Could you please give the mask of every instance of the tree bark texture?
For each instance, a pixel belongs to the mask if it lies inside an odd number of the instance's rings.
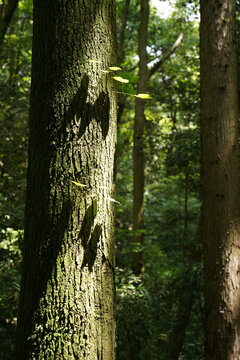
[[[114,285],[114,218],[113,214],[114,180],[114,157],[116,137],[116,92],[111,75],[102,72],[115,64],[116,43],[115,16],[115,0],[34,1],[34,5],[33,52],[29,148],[29,162],[25,224],[25,237],[18,331],[17,359],[62,359],[113,360],[115,356]],[[71,181],[79,182],[85,186],[78,186]]]
[[[135,108],[134,131],[133,165],[133,175],[134,179],[133,190],[133,246],[143,246],[144,211],[144,153],[143,148],[144,144],[143,133],[144,135],[145,114],[144,116],[145,101],[136,97]],[[149,13],[149,0],[141,0],[140,22],[138,43],[139,63],[139,78],[137,86],[137,93],[146,93],[148,85],[148,74],[149,70],[147,65],[148,61],[147,52],[148,25]],[[135,251],[132,256],[132,270],[136,275],[140,275],[144,270],[143,251]]]
[[[205,272],[205,300],[206,322],[206,342],[205,347],[207,360],[236,360],[240,358],[240,225],[239,162],[238,131],[237,72],[235,38],[235,0],[201,0],[201,92],[201,118],[203,202],[202,211]]]
[[[2,47],[3,41],[5,36],[11,20],[15,10],[16,9],[18,4],[18,0],[10,0],[6,1],[2,1],[0,5],[0,52]]]

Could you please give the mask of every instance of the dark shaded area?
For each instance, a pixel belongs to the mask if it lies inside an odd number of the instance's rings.
[[[102,231],[101,227],[98,223],[94,228],[93,232],[91,237],[84,248],[85,251],[84,256],[83,262],[82,264],[82,268],[88,265],[90,271],[92,271],[93,266],[96,258],[97,252],[97,247]]]
[[[90,205],[87,210],[83,220],[82,225],[80,232],[80,237],[82,240],[82,245],[85,250],[90,236],[91,228],[97,213],[97,200],[93,199],[91,207]]]
[[[64,127],[72,121],[74,121],[76,125],[80,124],[79,129],[79,137],[83,136],[92,119],[95,119],[100,126],[101,126],[103,139],[105,139],[108,133],[109,127],[109,120],[110,102],[109,97],[105,92],[101,92],[93,105],[87,102],[89,79],[88,75],[84,75],[82,80],[81,85],[76,93],[73,98],[64,116]],[[60,134],[65,133],[60,128]]]
[[[168,355],[169,359],[174,360],[178,360],[182,350],[184,344],[185,336],[186,331],[191,314],[193,303],[193,288],[192,284],[184,284],[181,290],[180,295],[179,301],[176,314],[176,321],[173,327],[169,336],[168,349]]]
[[[87,211],[83,220],[82,225],[80,232],[80,234],[81,244],[84,250],[84,258],[82,264],[82,269],[86,266],[88,266],[90,271],[91,271],[95,261],[97,253],[97,245],[102,232],[101,226],[98,223],[94,228],[94,229],[91,236],[92,225],[93,227],[94,220],[97,214],[97,201],[95,198],[92,202],[92,205],[88,207]]]
[[[19,344],[17,355],[17,359],[27,359],[27,352],[31,352],[31,340],[28,336],[33,335],[32,330],[33,330],[32,326],[37,323],[44,325],[44,321],[41,314],[39,312],[39,304],[40,300],[44,295],[46,291],[48,281],[53,276],[52,273],[55,266],[58,255],[61,253],[64,240],[64,235],[69,225],[69,221],[72,210],[72,206],[71,201],[67,200],[63,202],[61,211],[56,217],[55,213],[52,217],[46,214],[45,217],[40,217],[42,229],[38,231],[33,228],[28,238],[35,238],[35,242],[32,243],[30,248],[30,243],[26,245],[25,256],[23,262],[22,289],[21,287],[20,308],[21,312],[19,318],[19,331],[22,331],[22,339],[29,341]]]

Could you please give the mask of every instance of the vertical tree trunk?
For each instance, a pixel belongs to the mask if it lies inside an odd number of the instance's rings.
[[[184,232],[185,236],[187,236],[188,228],[188,216],[189,209],[188,211],[189,191],[189,173],[188,164],[187,167],[185,171],[185,186],[184,203]]]
[[[18,0],[8,0],[7,3],[7,4],[3,1],[0,5],[0,52],[1,52],[3,41],[7,31],[9,25],[15,10],[16,10],[18,4]]]
[[[120,66],[123,61],[124,63],[125,53],[125,44],[126,38],[125,40],[125,35],[128,19],[130,3],[130,0],[125,0],[125,1],[121,15],[121,25],[117,31],[120,33],[119,38],[119,40],[117,46],[117,64]],[[126,101],[125,96],[122,96],[118,98],[118,102],[117,121],[118,125],[120,124],[123,112],[124,112]]]
[[[133,175],[134,179],[133,190],[133,229],[134,233],[133,238],[133,246],[142,246],[143,242],[144,214],[144,162],[143,145],[144,141],[143,137],[144,129],[145,117],[144,113],[145,101],[136,97],[135,109],[134,130],[133,168]],[[149,10],[149,0],[141,0],[140,22],[138,43],[139,61],[139,78],[137,88],[138,93],[146,93],[148,84],[149,76],[147,53],[146,47],[147,47],[148,28]],[[140,275],[144,270],[143,251],[135,251],[132,256],[132,267],[133,271],[136,275]]]
[[[195,296],[194,291],[196,288],[196,283],[197,279],[192,279],[189,275],[193,262],[200,262],[202,258],[202,252],[199,248],[199,245],[201,245],[202,236],[201,231],[201,219],[200,217],[198,224],[195,235],[195,246],[187,251],[191,250],[190,254],[189,263],[185,270],[185,278],[183,279],[183,283],[178,302],[178,305],[176,313],[176,322],[173,327],[169,335],[168,348],[168,359],[174,360],[178,360],[181,353],[183,349],[185,342],[185,336],[192,310]]]
[[[125,2],[122,13],[122,21],[120,31],[119,41],[117,49],[118,57],[117,55],[119,65],[124,61],[125,53],[125,49],[124,45],[125,41],[125,32],[127,24],[129,11],[130,1],[131,0],[125,0]]]
[[[201,0],[201,117],[202,161],[203,201],[202,213],[203,219],[203,233],[205,264],[205,300],[206,322],[206,360],[233,360],[240,359],[240,308],[239,304],[240,294],[240,200],[239,187],[240,183],[239,166],[238,128],[237,119],[238,115],[237,94],[237,71],[235,41],[235,0]]]
[[[177,309],[177,314],[176,312],[177,319],[175,324],[171,331],[169,338],[168,347],[168,359],[174,360],[178,360],[184,345],[185,335],[188,324],[192,309],[193,301],[193,291],[191,287],[192,284],[186,282],[185,286],[183,286],[182,291],[181,298],[179,299],[179,303]]]
[[[133,189],[133,233],[134,233],[132,241],[133,247],[135,248],[132,254],[132,270],[137,275],[141,275],[144,271],[144,259],[142,250],[138,251],[138,246],[143,247],[144,237],[144,143],[145,109],[145,101],[139,98],[136,98],[135,107],[134,130],[133,166],[133,176],[134,180]],[[149,6],[149,0],[141,0],[140,24],[139,29],[138,43],[139,65],[139,78],[137,88],[137,94],[146,94],[149,80],[160,67],[176,50],[183,40],[183,33],[181,33],[176,41],[170,49],[166,51],[150,70],[148,68],[147,42],[148,36]]]
[[[29,162],[25,226],[25,238],[18,332],[17,359],[61,359],[113,360],[115,356],[114,284],[114,268],[113,201],[113,173],[116,136],[116,94],[112,78],[101,71],[115,64],[115,0],[67,1],[34,1],[34,27],[29,149]],[[71,181],[79,182],[85,186],[78,186]]]

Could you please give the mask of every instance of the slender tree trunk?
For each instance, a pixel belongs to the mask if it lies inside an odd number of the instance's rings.
[[[144,167],[143,140],[145,117],[144,113],[145,101],[141,99],[136,98],[135,107],[134,134],[133,165],[134,178],[133,191],[133,229],[134,233],[133,238],[133,246],[142,246],[143,242],[144,216]],[[137,88],[138,93],[146,93],[147,89],[149,76],[147,51],[146,49],[147,45],[149,10],[149,0],[141,0],[140,22],[138,43],[139,61],[139,78]],[[132,257],[132,267],[133,271],[136,275],[140,275],[144,270],[143,251],[134,251]]]
[[[171,331],[169,336],[168,347],[168,359],[174,360],[178,360],[184,346],[186,333],[193,306],[195,294],[194,293],[194,289],[196,289],[196,283],[197,279],[194,280],[189,277],[189,273],[191,272],[191,265],[186,267],[183,283],[180,295],[177,309],[176,314],[176,322],[173,327]],[[195,235],[195,247],[187,248],[187,252],[189,257],[189,264],[193,264],[193,262],[200,262],[202,258],[202,252],[199,248],[201,244],[202,239],[201,228],[201,219],[200,217],[198,224]],[[187,233],[184,234],[187,236]]]
[[[33,55],[29,150],[29,162],[25,226],[25,239],[18,330],[17,359],[62,359],[113,360],[115,355],[114,286],[114,268],[113,201],[113,173],[116,136],[116,94],[112,78],[101,71],[115,64],[116,41],[115,36],[115,0],[70,1],[34,1]],[[72,180],[84,185],[77,186]]]
[[[117,55],[119,65],[124,61],[125,53],[125,45],[124,47],[125,41],[125,32],[127,24],[129,11],[130,1],[131,0],[125,0],[124,9],[123,7],[122,16],[122,21],[120,31],[119,41],[117,50],[118,56]]]
[[[144,148],[145,106],[145,101],[139,98],[136,98],[135,107],[134,130],[133,166],[133,176],[134,180],[133,187],[133,234],[132,243],[133,247],[132,260],[132,269],[135,275],[141,275],[144,271],[144,263],[143,250],[138,250],[138,248],[143,246],[144,238]],[[183,38],[183,33],[180,34],[177,40],[170,49],[163,54],[162,56],[151,69],[148,69],[147,43],[148,35],[149,7],[149,0],[141,0],[140,24],[139,29],[138,43],[139,65],[139,78],[137,88],[137,94],[145,94],[147,91],[149,79],[174,52],[181,43]]]
[[[168,350],[168,359],[174,360],[178,360],[184,344],[185,336],[186,331],[191,313],[192,309],[193,301],[193,295],[192,284],[186,282],[182,289],[181,299],[180,297],[177,312],[177,320],[171,332],[169,337]]]
[[[237,50],[237,70],[238,86],[238,112],[240,112],[240,45],[238,45]],[[237,35],[238,37],[239,39],[240,33],[239,31]],[[240,24],[240,22],[237,23]]]
[[[185,171],[185,186],[184,203],[184,231],[185,235],[187,235],[188,229],[188,206],[189,188],[189,172],[188,165]]]
[[[16,10],[18,4],[18,0],[8,0],[7,2],[5,1],[1,2],[0,7],[0,53],[2,48],[4,38],[5,36],[11,20],[15,10]]]
[[[235,40],[235,0],[201,0],[201,122],[202,158],[203,204],[202,211],[205,266],[205,301],[206,323],[206,360],[235,360],[240,359],[240,271],[240,186],[238,133],[237,72]]]
[[[120,66],[123,61],[124,63],[125,53],[125,34],[128,18],[129,12],[130,0],[125,0],[125,2],[122,13],[121,20],[121,25],[118,30],[119,34],[120,32],[119,39],[117,46],[117,64]],[[125,96],[121,96],[118,100],[117,122],[119,126],[121,121],[122,115],[124,111],[126,102]]]

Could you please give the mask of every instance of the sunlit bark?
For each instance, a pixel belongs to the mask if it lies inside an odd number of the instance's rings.
[[[113,0],[72,1],[36,1],[34,7],[33,52],[29,150],[29,162],[26,209],[24,254],[19,314],[17,355],[18,359],[63,359],[114,360],[115,354],[114,287],[114,239],[113,230],[114,166],[114,157],[116,137],[116,93],[112,77],[101,71],[115,64],[115,4]],[[71,181],[80,182],[80,186]]]

